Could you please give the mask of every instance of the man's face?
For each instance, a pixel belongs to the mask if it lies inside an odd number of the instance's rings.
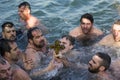
[[[19,7],[21,8],[18,8],[18,13],[20,17],[22,20],[26,20],[26,15],[29,13],[29,9],[27,7],[23,6]]]
[[[0,80],[12,80],[12,71],[9,63],[8,62],[5,64],[0,64]]]
[[[16,42],[12,42],[14,43],[10,43],[11,50],[10,51],[10,56],[11,60],[15,61],[16,63],[20,58],[20,54],[22,53],[18,47],[17,46]]]
[[[81,25],[82,32],[85,34],[87,34],[91,31],[93,24],[89,21],[91,20],[85,19],[87,18],[82,18]]]
[[[88,68],[89,72],[94,73],[98,73],[99,71],[100,66],[101,67],[100,63],[102,62],[102,59],[96,55],[95,56],[94,55],[90,61],[89,60]]]
[[[116,24],[114,24],[112,28],[112,31],[114,39],[116,42],[119,41],[120,41],[120,25]]]
[[[38,29],[37,29],[33,31],[32,34],[34,37],[33,36],[33,41],[32,41],[34,46],[37,48],[43,48],[44,47],[46,43],[45,44],[45,39],[43,35],[42,36],[42,32]]]
[[[11,27],[5,27],[5,28],[3,32],[3,38],[10,40],[15,40],[16,38],[16,31],[14,27],[10,28]]]
[[[73,48],[73,45],[71,45],[69,40],[67,39],[65,38],[67,37],[64,37],[60,39],[61,45],[64,45],[65,49],[60,52],[65,53],[67,52]]]

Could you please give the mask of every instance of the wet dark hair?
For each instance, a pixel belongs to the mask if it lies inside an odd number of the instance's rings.
[[[120,25],[120,19],[119,19],[115,21],[114,24],[116,24]]]
[[[62,38],[66,37],[67,40],[69,40],[71,45],[74,45],[75,43],[75,38],[69,35],[63,35]]]
[[[82,19],[85,18],[91,21],[91,23],[94,23],[94,20],[92,15],[88,13],[86,13],[82,15],[80,19],[80,22],[82,22]]]
[[[100,65],[105,67],[105,68],[104,72],[105,71],[110,67],[111,62],[111,58],[108,54],[100,52],[98,52],[95,54],[103,60],[100,64],[102,64]]]
[[[19,8],[21,8],[23,6],[29,8],[31,10],[30,4],[27,2],[23,2],[19,4],[18,7]]]
[[[15,42],[10,40],[5,39],[1,39],[0,42],[0,52],[1,56],[5,57],[3,56],[5,56],[5,52],[10,52],[11,48],[9,42]]]
[[[32,27],[34,28],[30,28],[27,33],[28,40],[29,39],[33,39],[34,36],[32,34],[33,31],[40,28],[36,27]]]
[[[14,24],[11,22],[6,22],[2,24],[2,33],[4,31],[5,27],[9,27],[10,28],[14,27]]]

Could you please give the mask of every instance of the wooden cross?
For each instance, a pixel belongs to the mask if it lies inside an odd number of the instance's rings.
[[[64,45],[60,45],[60,41],[58,40],[56,40],[54,44],[50,45],[50,48],[55,50],[56,55],[59,54],[59,51],[64,49],[65,48]]]

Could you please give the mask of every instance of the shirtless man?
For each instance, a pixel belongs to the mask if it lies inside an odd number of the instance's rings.
[[[62,46],[63,44],[65,48],[59,52],[61,53],[61,54],[70,61],[75,62],[75,61],[78,57],[80,55],[80,51],[79,53],[78,51],[74,49],[75,40],[72,36],[68,35],[66,35],[62,36],[62,38],[58,41],[60,41]]]
[[[99,29],[97,29],[97,28],[93,26],[94,20],[92,15],[88,13],[87,13],[83,15],[82,14],[80,21],[80,25],[81,26],[77,27],[71,31],[70,31],[69,35],[73,36],[74,37],[77,39],[79,40],[77,41],[82,41],[83,45],[89,45],[89,43],[93,42],[94,44],[93,40],[99,36],[103,34],[103,32]]]
[[[42,32],[46,33],[47,32],[47,28],[43,25],[41,24],[39,20],[35,17],[31,15],[31,8],[29,3],[27,2],[23,2],[19,4],[18,7],[18,13],[20,17],[21,21],[25,22],[26,25],[24,26],[28,29],[38,26],[36,27],[39,27],[40,28]]]
[[[36,27],[32,28],[31,27],[28,31],[27,35],[28,39],[28,44],[26,50],[25,49],[26,56],[28,60],[32,60],[34,66],[31,65],[31,63],[26,63],[24,66],[26,70],[30,70],[36,67],[40,64],[41,60],[41,58],[42,58],[46,55],[43,53],[45,53],[47,49],[46,48],[47,43],[46,39],[43,35],[40,29]],[[31,66],[32,67],[29,66],[30,64]]]
[[[111,59],[109,55],[104,53],[99,52],[95,54],[89,62],[88,67],[89,72],[94,73],[96,73],[98,79],[97,80],[111,80],[110,76],[111,76],[107,71],[109,68],[111,63]],[[93,78],[92,80],[94,80]],[[98,77],[99,77],[100,78],[98,78]]]
[[[50,72],[54,71],[54,74],[56,72],[57,74],[57,70],[58,70],[64,67],[64,66],[67,67],[71,67],[72,65],[71,61],[72,63],[74,61],[75,63],[75,60],[79,54],[80,53],[74,50],[72,50],[74,46],[75,39],[71,36],[67,35],[66,35],[62,36],[62,38],[58,41],[60,41],[60,45],[64,45],[65,48],[62,50],[60,50],[58,54],[54,51],[54,48],[58,47],[54,45],[56,44],[51,45],[54,46],[53,50],[52,54],[53,52],[52,57],[52,59],[46,68],[43,69],[39,71],[34,72],[32,75],[36,76],[40,76],[40,75],[44,74],[48,73],[46,74],[52,75]],[[50,58],[50,53],[49,56]],[[62,55],[59,55],[60,54]]]
[[[0,56],[0,80],[13,80],[11,66],[10,65],[5,59]]]
[[[3,39],[2,39],[0,43],[0,53],[3,58],[4,56],[4,60],[5,58],[9,63],[10,64],[13,71],[13,75],[14,79],[21,80],[31,80],[28,74],[17,65],[16,64],[17,61],[19,60],[22,53],[21,52],[18,48],[16,42]]]
[[[116,20],[113,25],[112,28],[112,32],[113,33],[109,34],[102,39],[102,40],[97,44],[106,46],[110,47],[114,46],[115,47],[120,47],[120,20]]]
[[[2,24],[2,38],[9,40],[15,40],[16,38],[16,31],[13,23],[11,22],[6,22]]]

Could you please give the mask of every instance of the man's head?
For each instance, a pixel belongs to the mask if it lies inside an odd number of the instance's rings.
[[[92,15],[88,13],[87,13],[83,15],[82,14],[80,21],[80,25],[83,33],[85,34],[89,34],[93,26],[94,20]]]
[[[22,3],[18,5],[18,13],[21,18],[21,19],[26,20],[26,16],[28,16],[31,12],[31,8],[29,3],[27,2],[22,2]]]
[[[16,62],[19,60],[21,52],[20,49],[19,50],[15,41],[11,41],[3,39],[0,41],[0,52],[1,56],[3,56],[6,60],[10,60]]]
[[[2,24],[2,34],[3,38],[7,39],[8,40],[15,40],[16,38],[16,31],[13,23],[11,22],[6,22]]]
[[[42,33],[40,29],[36,27],[32,28],[29,29],[27,34],[28,38],[30,44],[37,48],[43,48],[45,46],[46,42],[46,40]]]
[[[116,42],[119,41],[120,41],[120,19],[118,20],[116,20],[113,25],[112,28],[112,32],[114,39]]]
[[[111,63],[111,59],[109,55],[104,53],[99,52],[95,54],[89,62],[88,70],[92,73],[97,73],[105,71],[108,69]]]
[[[61,53],[65,53],[70,50],[74,47],[75,40],[72,36],[68,35],[63,35],[61,39],[60,38],[61,45],[64,45],[65,49],[61,51],[63,52]]]
[[[0,57],[0,80],[12,80],[12,71],[10,65],[4,58]]]

